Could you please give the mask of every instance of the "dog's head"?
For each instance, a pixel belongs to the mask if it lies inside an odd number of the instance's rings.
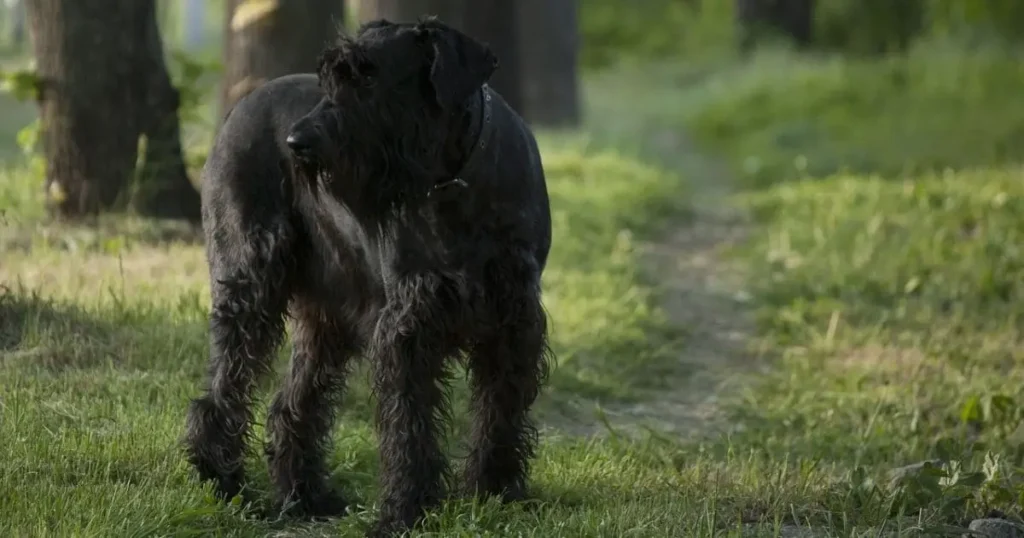
[[[382,19],[363,25],[354,37],[342,36],[336,45],[325,50],[320,56],[317,75],[325,97],[313,110],[293,125],[287,143],[300,166],[318,171],[309,179],[331,183],[330,192],[347,204],[360,203],[376,209],[428,190],[431,183],[445,173],[444,151],[457,117],[469,99],[490,77],[497,66],[497,59],[487,46],[432,17],[413,23],[395,24]]]

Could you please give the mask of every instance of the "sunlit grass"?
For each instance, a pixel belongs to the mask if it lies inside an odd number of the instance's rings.
[[[916,74],[905,92],[886,81],[893,64],[794,63],[785,55],[767,55],[751,64],[625,70],[591,78],[587,87],[589,131],[585,136],[542,135],[557,234],[544,284],[559,364],[538,409],[546,428],[532,479],[537,499],[528,507],[451,501],[429,517],[420,536],[589,536],[701,537],[790,536],[794,525],[814,527],[816,536],[934,536],[994,509],[1020,516],[1024,369],[1020,342],[1024,215],[1020,168],[983,168],[1004,158],[982,151],[1012,133],[1018,117],[1001,92],[1019,95],[1012,73],[993,74],[982,59],[941,75],[925,60],[898,68]],[[322,524],[254,519],[236,507],[218,505],[193,477],[176,447],[188,399],[197,393],[206,361],[207,274],[196,231],[114,215],[90,227],[56,225],[43,219],[39,180],[15,169],[0,179],[5,225],[0,232],[0,281],[10,288],[0,301],[0,531],[11,536],[358,536],[372,517],[377,463],[365,371],[356,372],[335,436],[332,474],[355,504],[351,517]],[[655,283],[641,279],[638,245],[666,229],[689,198],[687,183],[670,171],[685,166],[680,130],[692,124],[741,170],[751,153],[769,165],[741,182],[758,190],[739,197],[757,219],[748,243],[733,254],[745,270],[760,324],[761,347],[775,357],[773,368],[719,398],[733,424],[726,436],[695,442],[652,436],[628,440],[611,431],[591,440],[567,432],[601,430],[595,416],[566,410],[645,397],[648,385],[672,386],[686,339],[665,323]],[[814,181],[784,183],[794,156],[818,163],[856,152],[867,155],[879,177],[816,171]],[[845,118],[827,146],[805,139],[794,147],[765,142],[791,118],[802,118],[823,130],[834,117]],[[970,102],[940,99],[964,73],[984,74]],[[898,176],[904,162],[978,166],[946,173]],[[940,459],[938,471],[925,469],[891,481],[891,469],[927,458]],[[869,128],[873,123],[884,127],[926,125],[925,142]],[[254,457],[250,465],[257,490],[268,487],[263,463]],[[457,413],[453,454],[463,454],[464,413]],[[821,104],[819,96],[839,94],[857,105]],[[883,119],[862,101],[866,94],[882,103]],[[462,382],[455,382],[457,410],[466,408]],[[972,125],[974,137],[963,137],[956,125]],[[980,119],[967,124],[967,102]]]

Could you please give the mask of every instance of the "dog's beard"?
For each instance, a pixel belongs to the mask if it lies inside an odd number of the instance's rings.
[[[318,160],[306,159],[295,159],[293,166],[294,176],[301,179],[301,180],[315,197],[319,195],[320,191],[329,187],[332,176],[324,166]]]

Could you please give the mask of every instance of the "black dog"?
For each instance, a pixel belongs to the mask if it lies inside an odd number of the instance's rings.
[[[252,393],[283,336],[285,315],[293,320],[293,354],[288,379],[269,407],[267,455],[272,481],[283,507],[308,517],[343,514],[346,502],[328,486],[325,457],[334,412],[353,357],[365,352],[372,360],[381,460],[381,516],[374,533],[387,534],[409,528],[442,497],[449,466],[439,444],[439,432],[448,413],[445,388],[451,359],[465,354],[471,382],[474,418],[464,484],[470,494],[522,499],[538,433],[528,414],[547,372],[549,352],[540,283],[551,242],[549,202],[537,144],[526,124],[486,83],[498,62],[486,46],[432,18],[415,24],[369,23],[322,54],[317,75],[292,75],[269,82],[240,101],[226,119],[204,170],[203,211],[212,293],[210,378],[206,393],[190,405],[185,439],[190,461],[224,498],[240,493]]]

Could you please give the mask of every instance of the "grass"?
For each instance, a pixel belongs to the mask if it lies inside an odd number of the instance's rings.
[[[1024,490],[1021,469],[1024,458],[1024,390],[1021,345],[1021,269],[1020,238],[1023,231],[1019,169],[970,171],[910,178],[897,182],[874,177],[840,176],[777,186],[745,199],[764,226],[739,256],[759,278],[751,281],[766,345],[780,356],[778,367],[754,384],[733,410],[749,428],[733,442],[768,453],[815,460],[865,472],[877,480],[881,470],[930,459],[951,462],[977,481],[947,504],[942,495],[917,497],[921,483],[904,484],[903,509],[919,508],[945,524],[995,508],[1018,513]]]
[[[357,372],[336,436],[332,470],[356,502],[356,515],[335,524],[305,527],[291,522],[256,521],[233,507],[217,507],[204,487],[193,482],[176,446],[186,402],[199,388],[206,356],[207,277],[202,251],[191,230],[114,216],[87,227],[69,227],[41,220],[38,180],[20,170],[9,170],[0,182],[7,226],[0,235],[4,258],[0,278],[8,287],[0,304],[3,327],[0,337],[0,527],[9,535],[204,535],[254,536],[303,528],[312,533],[358,534],[369,515],[360,511],[374,500],[375,455],[365,371]],[[573,426],[572,422],[593,419],[568,415],[574,401],[628,400],[635,389],[655,384],[672,368],[679,340],[653,305],[650,288],[639,279],[634,235],[650,235],[677,209],[678,178],[614,152],[587,148],[586,141],[549,137],[545,143],[556,236],[545,280],[545,300],[554,322],[553,343],[560,362],[538,411],[547,424]],[[686,523],[676,504],[685,505],[679,479],[664,474],[665,463],[644,447],[624,441],[590,441],[553,434],[546,440],[534,474],[541,505],[534,511],[457,503],[444,509],[426,528],[443,529],[446,536],[514,533],[546,537],[551,529],[570,529],[569,534],[621,536],[632,528],[657,533]],[[267,487],[262,463],[254,457],[251,466],[257,487]],[[457,388],[456,405],[465,405],[462,387]]]
[[[764,306],[763,326],[778,348],[791,352],[785,379],[772,377],[772,392],[800,391],[798,396],[777,409],[759,405],[759,421],[788,421],[790,443],[811,454],[827,448],[835,457],[859,463],[886,463],[896,453],[909,460],[937,456],[935,449],[943,440],[967,440],[986,444],[1017,465],[1024,459],[1024,439],[1017,439],[1024,373],[1020,343],[1023,258],[1020,247],[1024,226],[1020,169],[923,176],[898,182],[846,176],[782,186],[751,197],[750,204],[768,225],[747,254],[754,270],[765,278],[753,284]],[[989,416],[974,416],[968,407],[986,399],[1006,399],[1008,409],[991,409]],[[820,386],[812,392],[795,385],[816,372]],[[825,418],[840,408],[847,418],[831,421]]]
[[[785,456],[846,472],[845,495],[824,500],[825,514],[842,518],[823,524],[830,535],[853,536],[864,523],[876,530],[911,514],[926,536],[996,509],[1020,521],[1024,490],[1024,377],[1021,234],[1024,230],[1020,159],[1024,113],[1016,97],[1024,81],[1011,53],[983,50],[965,53],[936,46],[905,58],[859,61],[770,54],[720,72],[709,83],[722,93],[687,119],[702,141],[733,163],[743,192],[736,199],[753,213],[755,224],[748,244],[732,253],[751,276],[748,285],[758,309],[762,349],[777,357],[776,365],[729,404],[733,415],[743,427],[730,443],[772,457]],[[944,470],[916,469],[894,479],[889,470],[928,459]]]
[[[542,136],[557,232],[544,287],[559,363],[538,410],[547,428],[532,478],[538,499],[527,508],[452,501],[430,516],[419,536],[789,536],[795,524],[835,537],[959,535],[955,528],[994,509],[1019,518],[1023,498],[1024,432],[1021,328],[1024,192],[1011,152],[990,149],[1014,137],[1021,80],[988,55],[941,57],[937,54],[907,61],[847,62],[766,54],[749,64],[622,69],[591,78],[587,86],[591,126],[588,137]],[[193,231],[121,217],[104,218],[94,226],[69,228],[43,221],[36,179],[16,168],[0,177],[6,226],[0,232],[0,281],[10,287],[0,304],[0,529],[13,536],[357,536],[374,514],[376,460],[365,371],[357,372],[335,435],[331,470],[355,504],[353,516],[326,524],[257,520],[238,507],[219,505],[195,482],[176,447],[186,404],[200,385],[205,359],[206,267]],[[611,431],[593,438],[568,434],[595,420],[576,409],[614,401],[629,401],[682,375],[674,367],[686,341],[657,308],[658,288],[641,277],[638,245],[678,218],[686,187],[671,171],[682,164],[678,138],[667,136],[687,125],[741,170],[752,154],[765,164],[755,173],[742,175],[740,198],[757,219],[748,243],[733,254],[746,270],[760,324],[760,347],[774,358],[773,368],[720,398],[734,427],[723,437],[684,441],[657,434],[632,440]],[[785,138],[795,121],[826,137]],[[257,488],[267,488],[265,469],[255,456],[250,466]],[[833,163],[787,171],[800,154],[810,163]],[[893,475],[893,468],[934,459],[934,463]],[[893,70],[909,75],[900,87],[890,83]],[[916,173],[913,169],[953,166],[950,172]],[[456,383],[456,406],[465,404],[461,383]],[[460,419],[452,437],[458,440],[466,427]],[[857,169],[847,155],[867,156]]]
[[[713,148],[731,157],[745,185],[759,189],[780,180],[827,176],[836,173],[877,173],[888,177],[953,168],[1020,162],[1024,149],[1024,106],[1013,92],[1024,85],[1024,73],[1017,52],[987,48],[965,51],[945,42],[926,43],[906,57],[858,61],[832,57],[806,58],[778,52],[766,53],[749,64],[723,73],[715,82],[720,97],[690,119],[695,131]]]

